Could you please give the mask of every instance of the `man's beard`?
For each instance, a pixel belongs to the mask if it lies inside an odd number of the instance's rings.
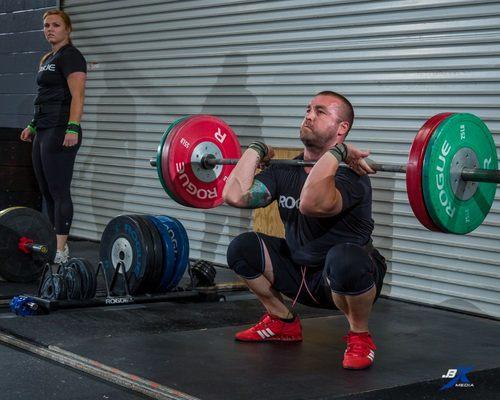
[[[305,127],[307,128],[301,127],[300,132],[300,138],[302,142],[306,148],[312,151],[323,150],[325,146],[332,138],[326,138],[316,134],[311,128]]]

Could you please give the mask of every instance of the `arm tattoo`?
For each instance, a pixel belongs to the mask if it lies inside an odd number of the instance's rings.
[[[245,193],[243,198],[248,208],[255,208],[264,207],[271,203],[273,199],[269,191],[265,185],[261,181],[255,180],[251,188]]]

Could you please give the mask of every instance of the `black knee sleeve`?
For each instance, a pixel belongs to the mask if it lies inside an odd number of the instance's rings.
[[[261,241],[257,234],[253,232],[247,232],[236,237],[229,245],[227,253],[227,260],[228,266],[240,276],[247,279],[253,279],[263,274],[265,267],[265,257]]]
[[[332,291],[340,294],[349,295],[356,295],[361,294],[369,290],[375,285],[374,272],[374,265],[369,255],[361,246],[354,244],[347,243],[333,247],[328,253],[326,259],[326,272]]]

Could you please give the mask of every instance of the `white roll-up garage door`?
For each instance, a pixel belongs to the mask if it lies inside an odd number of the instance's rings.
[[[500,3],[496,1],[425,0],[365,1],[278,0],[274,1],[189,0],[183,1],[131,0],[113,1],[67,0],[63,4],[74,20],[74,41],[89,62],[84,121],[84,144],[77,159],[72,190],[75,201],[74,235],[97,239],[110,218],[121,213],[167,214],[179,218],[188,229],[192,256],[225,263],[225,251],[230,238],[251,228],[251,213],[226,207],[203,211],[183,207],[168,199],[148,162],[168,124],[179,116],[198,113],[214,114],[226,120],[238,134],[243,146],[258,136],[277,147],[300,147],[297,130],[307,102],[316,91],[331,89],[344,94],[352,100],[357,114],[350,140],[358,146],[371,149],[374,160],[405,163],[412,139],[425,120],[440,111],[471,112],[482,118],[492,131],[496,145],[500,145]],[[390,296],[500,317],[500,206],[498,190],[491,212],[479,230],[463,236],[427,232],[415,219],[408,204],[404,175],[381,173],[373,177],[374,196],[375,242],[390,262],[383,292]]]

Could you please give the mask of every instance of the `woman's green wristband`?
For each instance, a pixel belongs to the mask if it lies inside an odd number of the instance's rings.
[[[67,124],[66,134],[71,134],[76,135],[81,134],[81,128],[79,123],[74,121],[69,121],[68,126]]]
[[[36,127],[35,120],[32,120],[27,126],[27,127],[30,131],[31,134],[36,134]]]

